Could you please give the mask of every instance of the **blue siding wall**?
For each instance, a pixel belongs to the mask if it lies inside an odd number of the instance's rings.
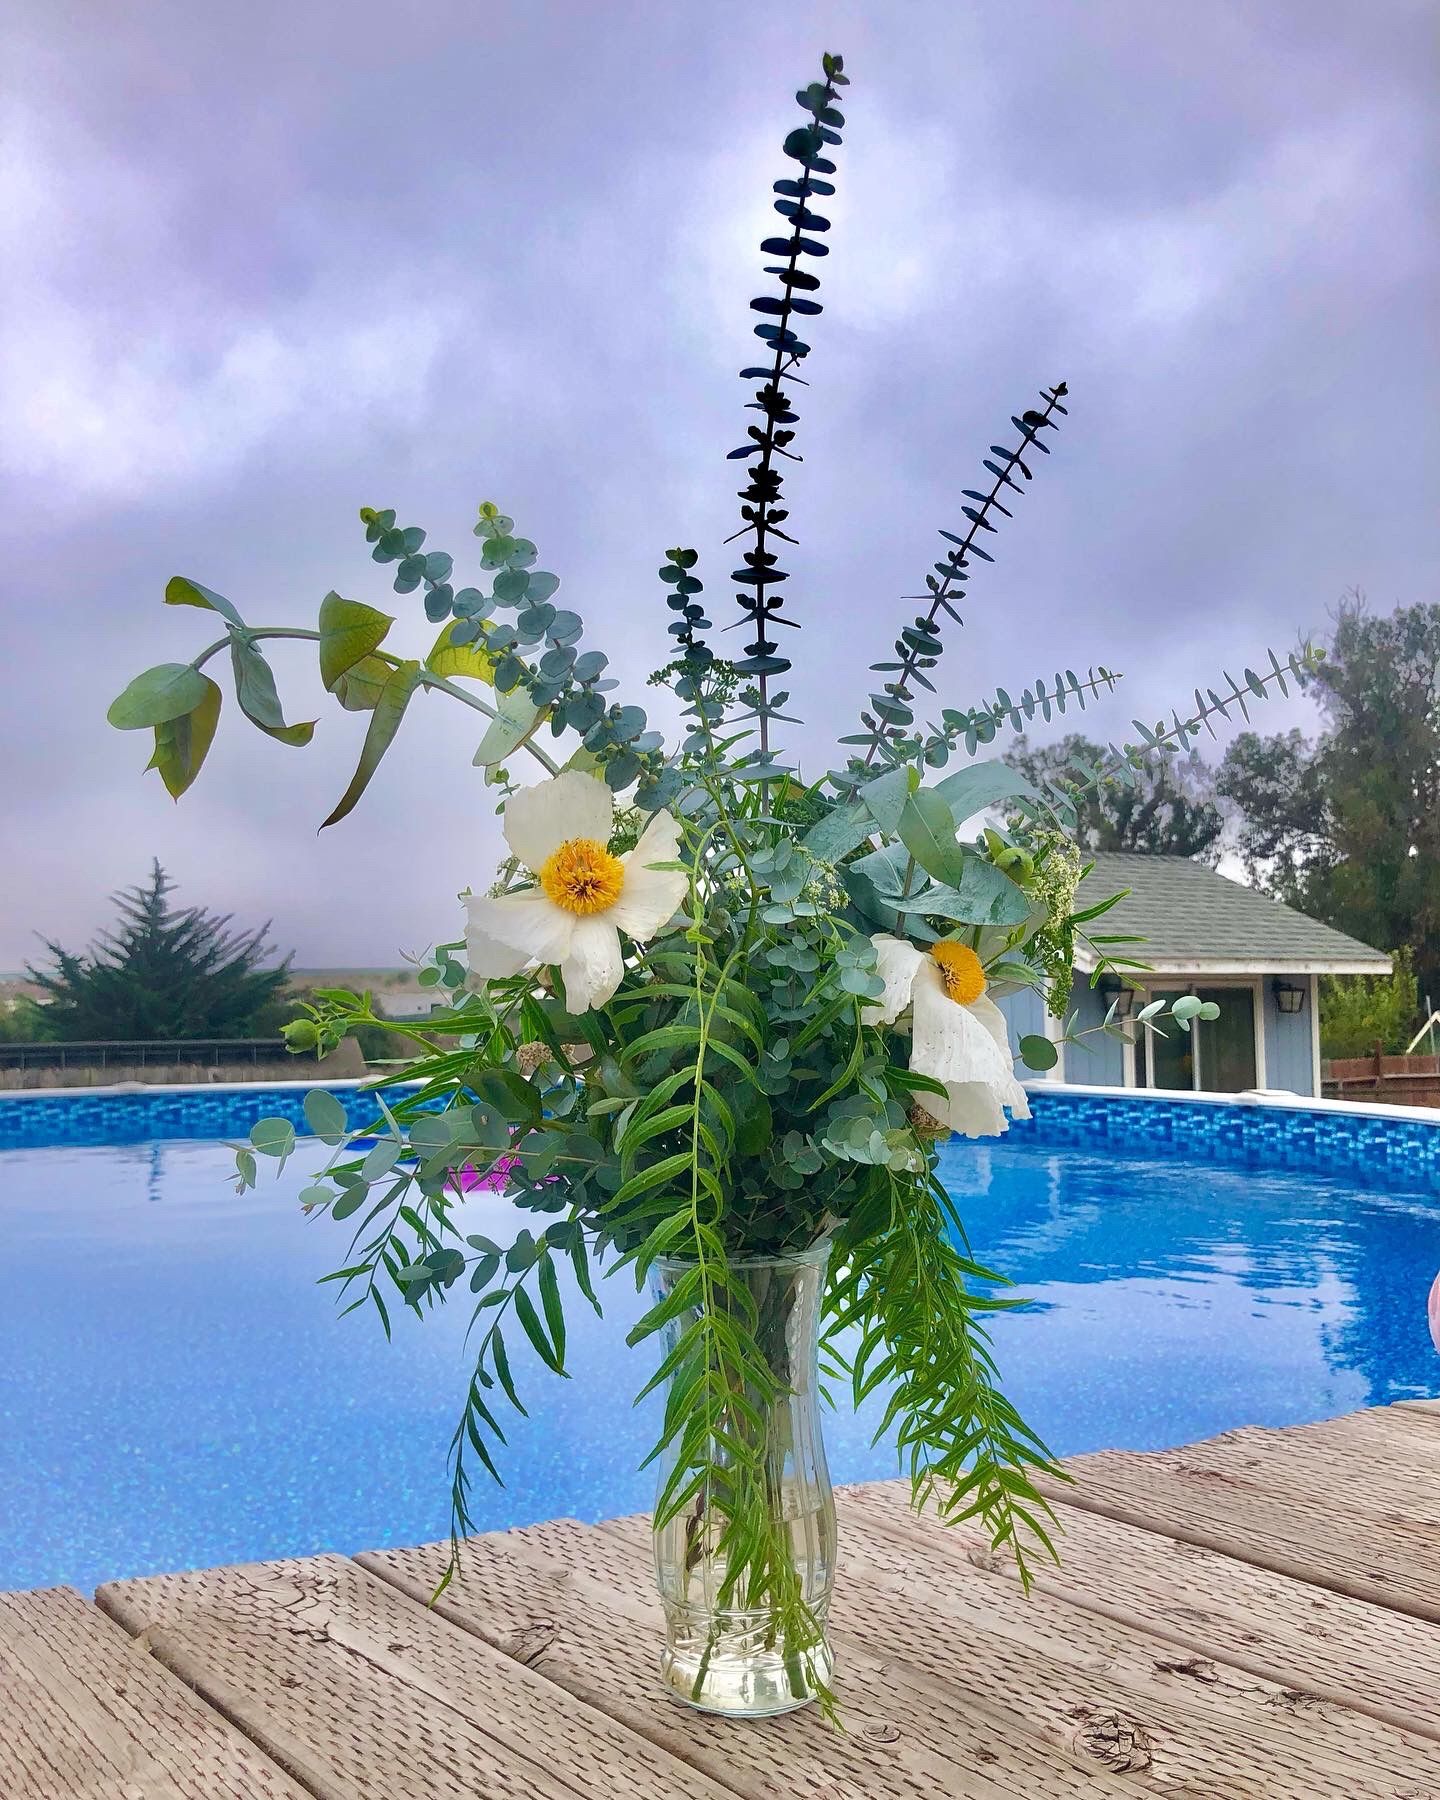
[[[1124,1047],[1119,1039],[1104,1035],[1096,1031],[1077,1045],[1067,1045],[1064,1051],[1064,1073],[1066,1081],[1082,1085],[1124,1086]],[[1088,1030],[1102,1023],[1109,1004],[1099,993],[1088,985],[1089,977],[1077,971],[1070,1009],[1077,1014],[1074,1028],[1077,1032]]]
[[[1308,992],[1302,1012],[1295,1014],[1282,1014],[1278,1009],[1271,980],[1267,977],[1263,985],[1263,1019],[1266,1070],[1265,1085],[1270,1088],[1286,1090],[1302,1096],[1315,1097],[1313,1049],[1313,1034],[1317,1027],[1313,996]],[[1296,981],[1309,987],[1308,978],[1297,976]]]
[[[1315,1097],[1312,1034],[1315,1028],[1312,999],[1308,994],[1303,1012],[1293,1015],[1279,1013],[1271,980],[1267,976],[1263,985],[1262,1013],[1267,1087],[1306,1097]],[[1061,1068],[1055,1072],[1067,1082],[1082,1085],[1124,1087],[1124,1051],[1121,1041],[1094,1032],[1077,1045],[1065,1047]],[[997,1000],[1010,1028],[1011,1049],[1018,1059],[1018,1038],[1029,1034],[1046,1035],[1045,1012],[1041,998],[1034,990],[1022,990]],[[1107,1008],[1097,992],[1088,986],[1088,977],[1077,973],[1070,1007],[1077,1015],[1075,1029],[1083,1032],[1100,1024]],[[1020,1070],[1023,1080],[1038,1079],[1034,1072]]]
[[[1018,1065],[1020,1038],[1027,1035],[1046,1035],[1044,1002],[1034,989],[1022,989],[1014,993],[999,996],[996,1001],[1008,1024],[1012,1055],[1017,1059],[1017,1072],[1023,1080],[1038,1079],[1035,1071],[1029,1071]]]

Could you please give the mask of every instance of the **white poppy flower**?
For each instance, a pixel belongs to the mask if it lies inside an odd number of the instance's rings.
[[[1005,1019],[999,1008],[986,995],[986,982],[979,956],[967,946],[947,939],[925,949],[883,932],[871,938],[877,952],[877,973],[886,985],[882,997],[866,1006],[869,1022],[893,1025],[908,1011],[912,1035],[910,1069],[940,1082],[946,1087],[947,1101],[925,1094],[920,1103],[953,1130],[969,1137],[998,1135],[1008,1130],[1007,1105],[1017,1118],[1031,1117],[1024,1089],[1015,1078]]]
[[[681,828],[667,810],[653,814],[633,851],[617,857],[607,849],[613,823],[614,799],[605,782],[581,771],[565,771],[552,779],[510,795],[504,812],[503,833],[514,856],[537,875],[536,885],[496,897],[472,896],[467,899],[467,952],[471,974],[484,980],[511,975],[530,965],[558,965],[564,985],[567,1010],[574,1015],[606,1002],[619,986],[623,972],[619,932],[643,943],[671,919],[689,888],[684,871],[652,867],[677,859]]]

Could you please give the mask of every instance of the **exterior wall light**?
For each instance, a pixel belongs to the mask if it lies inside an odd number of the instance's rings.
[[[1307,993],[1305,986],[1277,978],[1272,984],[1278,1010],[1281,1014],[1296,1015],[1303,1011]]]
[[[1097,986],[1098,993],[1108,1008],[1113,1005],[1116,1020],[1127,1020],[1132,1017],[1137,996],[1135,989],[1126,985],[1116,976],[1108,975],[1101,978]]]

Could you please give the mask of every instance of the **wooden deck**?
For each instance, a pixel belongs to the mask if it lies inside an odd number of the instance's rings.
[[[585,1527],[566,1520],[476,1540],[464,1575],[432,1610],[425,1604],[445,1559],[442,1547],[306,1559],[111,1583],[91,1605],[69,1589],[0,1596],[0,1796],[5,1800],[649,1800],[915,1800],[1156,1794],[1262,1800],[1440,1800],[1440,1403],[1410,1402],[1287,1431],[1244,1430],[1174,1452],[1095,1454],[1072,1462],[1078,1485],[1057,1492],[1065,1561],[1025,1600],[1010,1569],[977,1535],[915,1520],[895,1482],[842,1491],[842,1564],[833,1616],[847,1730],[833,1732],[812,1710],[750,1726],[705,1719],[666,1697],[652,1674],[659,1627],[643,1519]]]

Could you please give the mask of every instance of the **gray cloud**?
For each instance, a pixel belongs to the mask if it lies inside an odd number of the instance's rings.
[[[1341,589],[1359,582],[1380,606],[1436,597],[1434,81],[1427,6],[1287,0],[1174,11],[1129,3],[760,7],[297,4],[239,8],[35,6],[7,44],[0,243],[10,289],[0,330],[0,428],[11,531],[4,580],[7,657],[0,968],[23,960],[35,928],[80,941],[104,918],[104,896],[160,854],[190,897],[264,917],[305,962],[384,962],[454,931],[456,889],[487,878],[497,838],[467,719],[435,699],[413,720],[357,816],[317,840],[313,829],[347,781],[363,722],[325,714],[306,656],[275,657],[292,714],[324,721],[309,751],[285,750],[226,716],[210,767],[178,808],[141,769],[146,750],[104,727],[104,706],[132,672],[203,643],[203,618],[159,606],[165,578],[182,570],[230,594],[255,621],[305,623],[328,587],[404,612],[407,642],[428,633],[365,553],[355,508],[391,504],[463,559],[476,501],[493,496],[517,516],[632,687],[664,653],[656,553],[693,542],[722,621],[742,364],[778,143],[821,47],[843,49],[854,78],[829,269],[792,491],[801,636],[792,685],[816,771],[865,684],[986,446],[1040,384],[1067,379],[1073,416],[983,579],[944,666],[948,697],[963,703],[1066,663],[1108,662],[1127,671],[1124,695],[1092,717],[1108,733],[1318,622]],[[1308,718],[1304,705],[1266,709],[1274,725]]]

